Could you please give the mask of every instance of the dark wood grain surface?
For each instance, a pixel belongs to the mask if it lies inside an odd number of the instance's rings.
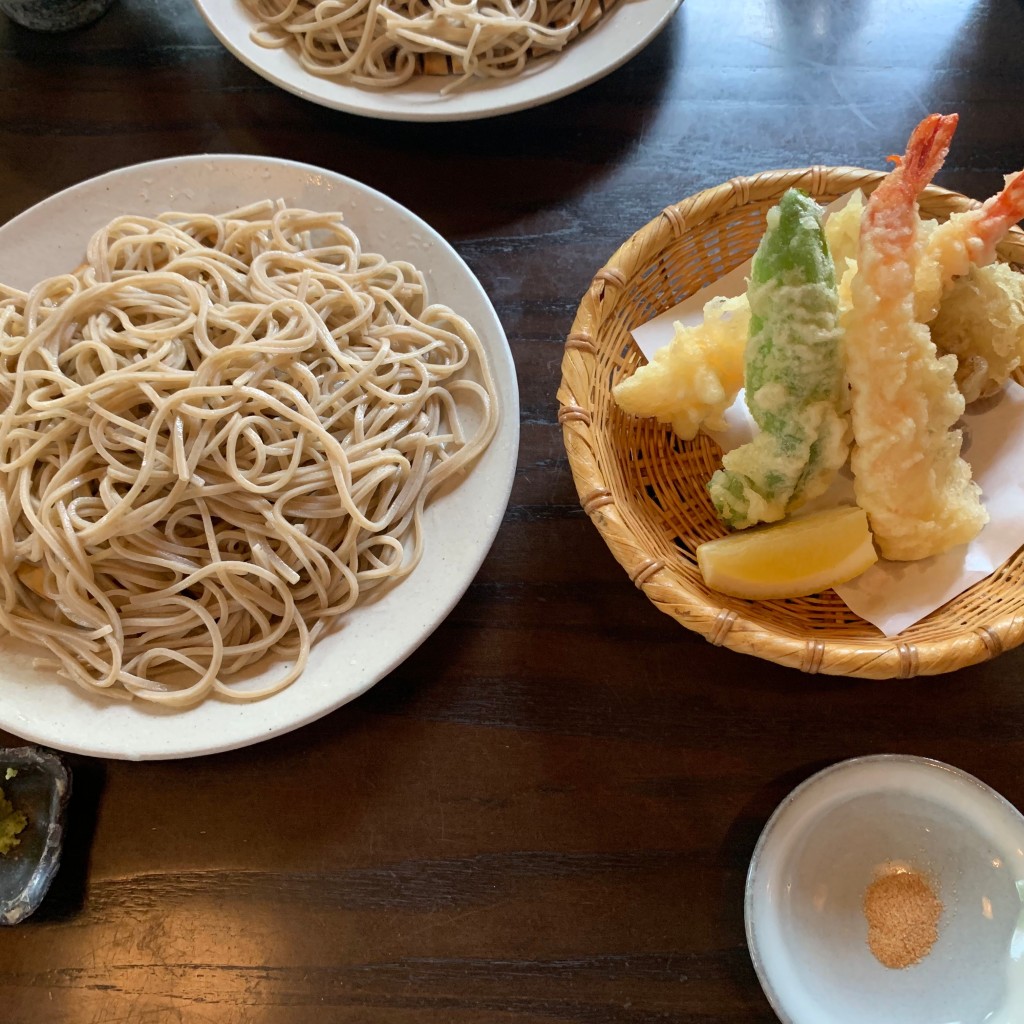
[[[807,676],[712,646],[654,610],[616,564],[578,504],[555,416],[562,342],[590,277],[624,239],[673,201],[737,174],[817,163],[881,167],[924,112],[959,110],[962,122],[940,184],[983,198],[1024,162],[1024,6],[1017,0],[687,0],[659,38],[616,73],[574,95],[534,110],[467,124],[398,124],[326,110],[272,87],[224,51],[188,0],[120,0],[92,27],[59,37],[34,34],[0,20],[0,223],[67,185],[132,162],[201,151],[266,154],[319,164],[381,189],[443,232],[476,272],[500,313],[516,359],[522,402],[522,446],[510,505],[491,555],[454,613],[412,657],[360,699],[304,729],[248,749],[182,762],[138,763],[71,758],[77,784],[64,866],[42,910],[21,926],[0,930],[0,1022],[352,1022],[356,1024],[763,1024],[775,1020],[747,957],[741,908],[745,872],[757,836],[779,799],[817,768],[853,755],[907,751],[957,764],[1024,807],[1024,649],[946,677],[882,683]]]

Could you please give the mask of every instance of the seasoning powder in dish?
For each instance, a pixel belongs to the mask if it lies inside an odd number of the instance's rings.
[[[886,967],[896,969],[908,968],[928,955],[938,936],[938,924],[943,907],[927,879],[915,870],[891,865],[870,883],[864,894],[863,907],[868,926],[868,945],[874,956]]]

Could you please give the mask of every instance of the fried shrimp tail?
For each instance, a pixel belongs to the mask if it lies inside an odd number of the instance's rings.
[[[997,246],[1012,226],[1024,218],[1024,170],[1009,178],[1005,187],[978,208],[954,214],[930,232],[917,273],[917,315],[922,322],[930,322],[936,315],[943,299],[958,278],[965,276],[974,269],[986,267],[995,260]]]
[[[976,209],[952,215],[945,223],[922,219],[920,226],[924,241],[915,269],[915,309],[918,322],[930,324],[932,338],[940,354],[953,353],[958,359],[956,382],[967,404],[998,392],[1024,360],[1024,277],[1008,266],[995,261],[996,247],[1015,222],[1024,218],[1024,172],[1008,177],[1006,188]],[[856,257],[863,203],[858,191],[843,209],[830,215],[826,223],[826,235],[840,280],[840,307],[841,315],[850,306],[850,283],[856,271]]]
[[[806,194],[791,188],[768,214],[767,227],[752,264],[748,295],[751,315],[745,362],[746,400],[752,416],[761,431],[752,441],[728,453],[709,483],[710,496],[721,518],[736,529],[776,520],[826,489],[847,456],[849,435],[838,319],[838,298],[833,263],[824,238],[821,208]]]
[[[1009,177],[1005,186],[1001,191],[985,202],[979,210],[969,212],[964,216],[975,228],[975,234],[981,244],[987,248],[987,262],[994,259],[996,245],[1009,229],[1024,218],[1024,169],[1018,173]]]
[[[843,318],[854,440],[851,462],[858,504],[867,511],[877,544],[885,557],[897,560],[918,559],[941,552],[972,539],[987,520],[977,485],[972,482],[970,468],[960,455],[962,435],[952,428],[964,410],[964,401],[955,384],[956,359],[952,356],[939,357],[926,325],[920,321],[915,305],[914,275],[922,258],[923,244],[916,199],[943,163],[957,122],[956,116],[931,115],[919,124],[911,136],[905,156],[869,197],[861,226],[856,273],[851,283],[851,307]]]
[[[931,231],[918,274],[917,312],[920,319],[931,323],[932,336],[940,352],[954,354],[958,361],[956,381],[967,403],[998,392],[1024,360],[1024,278],[1009,267],[995,261],[997,245],[1015,223],[1024,218],[1024,171],[1008,177],[1006,187],[978,208],[957,214]]]

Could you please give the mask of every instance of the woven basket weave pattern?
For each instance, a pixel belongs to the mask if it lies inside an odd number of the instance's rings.
[[[738,178],[673,205],[629,239],[597,274],[582,301],[566,344],[558,395],[564,440],[581,503],[630,578],[660,609],[714,643],[806,671],[885,679],[944,672],[985,660],[1024,640],[1024,551],[986,579],[895,638],[888,638],[849,610],[833,591],[798,600],[753,602],[729,598],[706,589],[693,553],[698,543],[724,534],[705,487],[722,456],[716,444],[701,434],[692,443],[679,440],[668,426],[622,413],[611,396],[611,386],[632,374],[641,360],[629,334],[632,329],[714,281],[752,255],[763,233],[766,213],[789,187],[800,187],[825,204],[858,187],[870,192],[884,174],[863,169],[817,167]],[[978,204],[958,194],[932,187],[920,199],[923,214],[940,219]],[[1024,266],[1024,233],[1015,229],[1000,247],[999,258]]]

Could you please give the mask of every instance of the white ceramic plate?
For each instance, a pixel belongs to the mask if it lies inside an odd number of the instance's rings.
[[[501,403],[500,425],[492,443],[459,484],[427,506],[424,559],[412,574],[379,599],[358,607],[345,616],[337,629],[314,646],[307,669],[289,688],[264,700],[241,705],[211,699],[186,711],[168,711],[140,702],[101,701],[32,667],[32,652],[8,638],[0,639],[0,727],[21,737],[63,750],[111,758],[154,759],[195,756],[249,745],[307,724],[355,698],[397,666],[439,625],[468,587],[493,541],[507,505],[517,457],[519,430],[518,395],[514,365],[500,321],[480,284],[456,252],[431,227],[389,198],[348,178],[312,166],[261,157],[221,155],[184,157],[131,166],[79,184],[42,202],[0,228],[0,281],[23,288],[46,276],[72,269],[82,261],[88,236],[120,213],[160,213],[168,210],[220,212],[268,197],[309,209],[342,212],[366,249],[414,263],[425,273],[432,299],[448,304],[475,325],[490,359]]]
[[[236,57],[267,80],[303,98],[331,108],[382,119],[410,121],[454,121],[482,118],[533,107],[576,91],[610,73],[646,46],[672,17],[682,0],[621,0],[590,29],[580,35],[560,53],[540,59],[515,78],[481,80],[442,97],[440,90],[448,79],[423,75],[395,89],[371,90],[320,78],[305,71],[289,49],[269,49],[255,44],[249,36],[255,22],[238,0],[193,0],[216,36]]]
[[[1024,818],[1004,798],[972,776],[939,761],[903,755],[879,755],[844,761],[812,776],[783,800],[766,826],[752,856],[746,891],[745,914],[749,950],[762,985],[782,1024],[1017,1024],[1024,1019]],[[916,870],[928,878],[943,906],[934,946],[920,962],[897,970],[883,966],[870,952],[863,903],[864,892],[878,874],[902,869]]]

